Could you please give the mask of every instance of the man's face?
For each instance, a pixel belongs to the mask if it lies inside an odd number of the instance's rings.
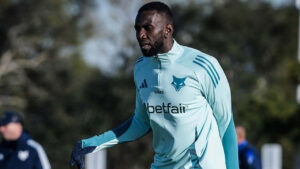
[[[166,16],[165,18],[163,14],[161,14],[154,10],[149,10],[151,11],[145,11],[137,15],[135,23],[136,37],[140,46],[143,55],[147,57],[157,55],[155,54],[161,53],[161,51],[164,45],[164,32],[166,25]]]
[[[239,144],[245,140],[246,139],[246,135],[245,130],[243,127],[238,127],[234,128],[236,129],[237,138],[238,144]]]
[[[13,141],[18,139],[22,131],[22,125],[19,123],[8,123],[8,124],[1,126],[0,127],[0,131],[4,139],[8,141]]]

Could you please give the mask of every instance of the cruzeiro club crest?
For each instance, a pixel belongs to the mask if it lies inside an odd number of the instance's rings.
[[[183,87],[185,86],[185,83],[186,77],[182,78],[178,78],[173,75],[173,79],[172,83],[171,83],[173,87],[174,87],[177,92]]]

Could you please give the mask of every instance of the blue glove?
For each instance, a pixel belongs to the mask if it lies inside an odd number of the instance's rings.
[[[73,150],[71,154],[71,159],[69,163],[71,167],[72,166],[76,163],[78,169],[83,169],[84,165],[83,157],[87,154],[93,152],[91,151],[95,150],[96,146],[92,146],[84,148],[82,148],[82,142],[81,140],[77,142],[74,149]]]

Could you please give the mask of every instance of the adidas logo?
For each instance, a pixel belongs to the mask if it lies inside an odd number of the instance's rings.
[[[148,88],[147,83],[145,78],[142,83],[139,87],[140,89],[143,88]]]

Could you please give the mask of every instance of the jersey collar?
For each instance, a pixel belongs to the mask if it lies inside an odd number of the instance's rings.
[[[174,38],[173,41],[173,45],[171,49],[166,53],[158,54],[154,57],[156,58],[162,62],[162,63],[165,62],[171,62],[171,63],[178,59],[182,54],[184,49],[183,48],[183,47],[176,42]]]

